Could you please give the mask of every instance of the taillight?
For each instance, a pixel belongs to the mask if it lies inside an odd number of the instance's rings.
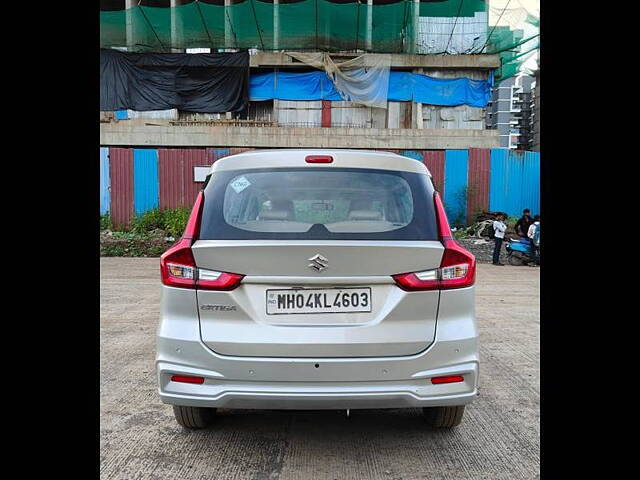
[[[472,254],[458,244],[452,237],[445,210],[437,191],[434,196],[437,223],[439,234],[439,239],[445,248],[440,267],[436,269],[394,275],[393,278],[399,287],[408,291],[441,290],[468,287],[475,283],[476,260]]]
[[[200,268],[196,266],[191,247],[198,237],[203,203],[203,193],[200,191],[192,210],[183,235],[180,240],[165,252],[160,258],[161,278],[163,285],[175,287],[208,290],[231,290],[237,287],[244,276],[235,273],[219,272]]]
[[[465,377],[457,375],[453,375],[455,376],[447,376],[435,377],[431,378],[431,383],[434,384],[439,384],[454,383],[463,382]]]
[[[205,379],[203,378],[205,377],[188,376],[184,375],[174,375],[171,377],[171,381],[175,382],[186,383],[199,384],[203,384]]]
[[[226,291],[235,289],[240,283],[244,275],[225,272],[220,272],[198,268],[197,271],[196,288],[203,290],[224,290]]]
[[[168,286],[188,288],[195,288],[196,270],[195,261],[191,249],[191,240],[182,237],[178,242],[166,251],[161,257],[160,262],[162,283]]]

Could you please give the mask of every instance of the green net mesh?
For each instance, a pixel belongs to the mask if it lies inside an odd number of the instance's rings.
[[[355,51],[385,53],[453,54],[496,53],[500,55],[502,67],[497,74],[504,77],[510,72],[517,71],[528,57],[524,52],[534,53],[537,49],[539,19],[523,9],[491,9],[486,0],[373,0],[372,5],[363,0],[283,0],[277,5],[271,0],[232,0],[232,4],[225,6],[223,1],[180,1],[177,6],[169,7],[169,2],[147,0],[128,9],[100,11],[100,46],[107,48],[126,48],[133,51],[166,51],[189,48],[234,49],[287,50]],[[501,23],[497,26],[489,26],[489,15],[497,16],[499,12]]]

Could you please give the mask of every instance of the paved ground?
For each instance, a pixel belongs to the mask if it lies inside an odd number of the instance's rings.
[[[449,432],[430,430],[424,427],[420,410],[352,411],[348,420],[342,412],[291,412],[221,411],[215,430],[184,432],[174,421],[171,407],[161,403],[157,397],[154,370],[154,338],[159,308],[159,259],[103,258],[101,262],[101,479],[337,479],[531,479],[539,476],[539,268],[479,265],[477,288],[477,314],[481,336],[481,373],[479,398],[467,408],[463,425]]]

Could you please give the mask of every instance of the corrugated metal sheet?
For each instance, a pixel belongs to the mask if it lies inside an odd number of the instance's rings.
[[[402,155],[406,157],[414,159],[422,163],[423,161],[423,155],[421,151],[411,150],[402,150],[401,156]]]
[[[237,147],[233,148],[230,148],[229,151],[229,155],[234,155],[248,151],[256,150],[254,149],[256,148],[246,147]]]
[[[424,163],[432,175],[432,181],[436,189],[440,194],[443,199],[444,194],[445,158],[445,150],[424,150],[423,153]]]
[[[158,165],[158,151],[155,149],[134,149],[133,157],[134,171],[134,209],[137,215],[159,207],[159,188]]]
[[[489,183],[491,159],[491,153],[489,149],[485,149],[469,148],[468,178],[468,195],[467,218],[468,222],[474,222],[474,214],[489,208]]]
[[[198,193],[204,184],[194,182],[194,167],[211,165],[211,163],[208,159],[206,149],[189,149],[184,151],[183,162],[184,174],[184,206],[191,207],[195,201]]]
[[[432,17],[422,16],[418,18],[417,53],[424,54],[440,54],[445,52],[451,54],[457,54],[480,53],[487,39],[488,17],[488,12],[475,12],[474,17]]]
[[[213,164],[217,160],[230,155],[231,150],[228,148],[212,148],[207,150],[209,164]]]
[[[540,195],[540,152],[524,152],[524,172],[522,194],[522,200],[523,208],[529,208],[533,215],[539,214],[541,210]]]
[[[223,151],[228,153],[229,149],[198,149],[163,149],[159,150],[160,209],[183,207],[191,207],[202,185],[194,181],[194,166],[210,166],[215,160]]]
[[[539,186],[540,178],[539,170],[540,166],[540,156],[538,152],[521,152],[504,149],[491,149],[491,156],[490,193],[489,208],[493,211],[502,211],[511,216],[519,216],[524,208],[529,208],[534,215],[540,208],[540,190]]]
[[[110,207],[110,188],[109,165],[109,149],[106,147],[101,147],[100,150],[100,214],[103,215],[109,211]]]
[[[323,128],[327,128],[331,127],[331,101],[327,101],[323,100],[322,103],[322,111],[321,118],[322,126]]]
[[[443,200],[449,221],[451,225],[461,225],[466,224],[467,200],[468,162],[469,152],[466,150],[445,150],[445,191]]]
[[[422,160],[431,173],[434,184],[445,202],[450,222],[463,221],[476,210],[484,209],[505,211],[510,215],[519,215],[524,208],[529,208],[534,214],[540,212],[540,156],[539,152],[517,152],[504,149],[493,149],[447,150],[404,150],[384,149],[387,151]],[[218,159],[255,149],[244,147],[224,148],[217,147],[204,149],[162,149],[158,151],[159,203],[160,208],[190,207],[202,185],[193,181],[193,166],[209,166]],[[134,168],[133,153],[131,149],[109,148],[109,164],[104,163],[105,149],[101,149],[101,213],[109,209],[114,224],[123,225],[129,223],[134,205]],[[153,181],[142,183],[141,178],[149,180],[154,178],[153,165],[143,165],[139,159],[136,177],[136,206],[154,204]],[[105,194],[111,184],[110,201]],[[154,150],[139,150],[151,156]],[[146,200],[140,201],[137,195],[145,196]],[[462,198],[466,188],[467,199]]]
[[[373,108],[352,102],[340,101],[333,101],[331,105],[331,126],[336,127],[369,128],[386,128],[387,120],[387,110],[380,108]]]
[[[280,126],[299,126],[320,127],[322,123],[321,119],[322,113],[322,101],[291,101],[279,100],[277,110],[277,121]]]
[[[169,209],[176,208],[185,204],[184,197],[184,186],[183,149],[159,149],[158,153],[159,157],[159,203],[160,209]]]
[[[109,156],[110,164],[109,168],[111,191],[111,206],[110,211],[112,223],[116,226],[124,226],[128,224],[131,218],[133,210],[133,153],[132,149],[126,148],[111,148],[109,150]]]

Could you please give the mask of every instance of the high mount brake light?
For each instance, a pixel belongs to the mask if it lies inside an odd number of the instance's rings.
[[[332,163],[333,161],[333,157],[328,155],[309,155],[305,157],[306,164],[307,163]]]
[[[179,241],[171,247],[160,258],[161,278],[163,285],[182,288],[206,290],[231,290],[237,287],[244,276],[235,273],[221,272],[203,269],[196,266],[191,247],[198,237],[199,233],[204,197],[200,191],[192,210],[183,235]]]
[[[393,279],[400,288],[407,291],[442,290],[468,287],[475,283],[476,260],[472,254],[462,247],[453,239],[447,219],[445,210],[439,195],[435,191],[434,199],[436,214],[436,219],[439,235],[439,239],[445,248],[439,268],[418,272],[413,272],[394,275]]]

